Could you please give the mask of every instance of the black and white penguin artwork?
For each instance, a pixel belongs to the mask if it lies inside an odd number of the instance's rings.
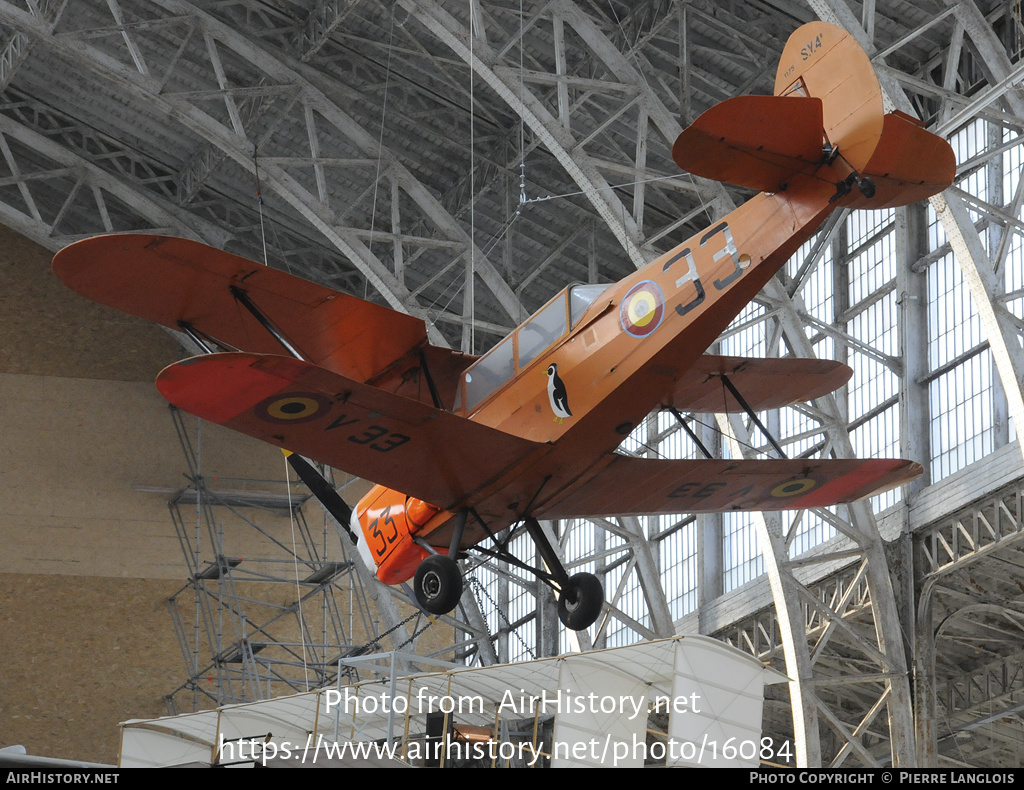
[[[565,418],[573,416],[568,404],[566,387],[558,375],[556,364],[551,364],[547,369],[548,382],[547,389],[551,407],[555,416],[553,421],[562,422]]]

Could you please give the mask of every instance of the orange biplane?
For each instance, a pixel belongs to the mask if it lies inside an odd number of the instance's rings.
[[[837,207],[880,208],[922,200],[951,184],[956,165],[949,145],[901,113],[884,114],[880,87],[864,51],[842,29],[816,22],[799,28],[783,50],[774,96],[735,97],[709,110],[680,135],[672,151],[677,164],[693,173],[762,191],[706,230],[614,285],[570,285],[485,355],[476,358],[429,344],[423,321],[188,240],[142,235],[110,235],[74,243],[55,255],[54,270],[65,283],[88,298],[188,333],[207,353],[162,370],[156,384],[168,400],[191,413],[287,449],[298,473],[350,533],[379,580],[394,585],[415,577],[414,591],[423,609],[440,614],[455,608],[464,585],[456,559],[468,547],[525,568],[496,536],[511,525],[523,523],[537,544],[546,569],[529,568],[558,592],[560,620],[570,629],[588,628],[602,611],[604,590],[595,575],[568,574],[536,520],[657,513],[800,509],[846,503],[908,481],[922,471],[912,461],[823,459],[685,460],[637,458],[615,452],[621,441],[652,411],[759,411],[820,397],[843,385],[852,371],[840,363],[803,359],[746,359],[705,355],[706,348]],[[351,510],[301,454],[378,484]]]

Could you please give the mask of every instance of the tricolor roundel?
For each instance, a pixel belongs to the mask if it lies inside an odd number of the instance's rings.
[[[277,394],[266,399],[254,407],[255,415],[265,421],[282,424],[296,424],[306,422],[324,414],[330,409],[331,403],[329,399],[318,393],[297,392],[285,395]]]
[[[660,324],[664,316],[664,296],[659,286],[651,281],[645,280],[632,287],[625,296],[620,305],[620,323],[627,333],[635,337],[645,337],[654,332]]]
[[[822,484],[823,480],[817,477],[806,477],[785,482],[775,486],[770,493],[773,498],[784,499],[807,493]]]

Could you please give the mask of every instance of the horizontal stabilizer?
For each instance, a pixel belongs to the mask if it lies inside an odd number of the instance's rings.
[[[811,401],[832,392],[846,384],[852,375],[852,369],[847,365],[834,361],[805,358],[749,358],[702,355],[678,382],[661,407],[673,407],[683,412],[720,413],[741,412],[742,408],[724,384],[721,377],[726,375],[754,412],[781,408],[795,403]]]
[[[729,99],[707,110],[679,135],[673,147],[673,158],[681,168],[702,177],[768,192],[779,192],[795,174],[813,171],[823,160],[822,103],[818,98],[747,95]]]
[[[177,238],[138,234],[115,234],[85,239],[63,248],[54,256],[53,269],[58,279],[88,299],[176,330],[182,321],[226,347],[268,354],[286,353],[282,345],[239,302],[231,288],[241,291],[305,359],[358,381],[371,381],[378,386],[428,403],[432,402],[425,376],[420,374],[421,351],[443,402],[452,403],[458,376],[475,358],[428,344],[424,321],[197,242]]]
[[[862,174],[871,178],[877,190],[870,200],[855,190],[843,205],[859,209],[876,209],[907,205],[927,198],[951,186],[956,173],[955,155],[950,146],[944,139],[924,129],[918,120],[899,112],[885,114],[881,138]]]
[[[165,368],[157,377],[157,388],[169,402],[197,416],[445,508],[454,507],[538,450],[545,452],[547,447],[347,378],[326,369],[288,357],[243,353],[225,353],[191,358]]]
[[[923,472],[921,465],[903,460],[771,459],[767,460],[695,460],[653,459],[614,455],[597,475],[543,503],[536,513],[538,518],[563,518],[650,514],[794,510],[848,503],[908,482]]]

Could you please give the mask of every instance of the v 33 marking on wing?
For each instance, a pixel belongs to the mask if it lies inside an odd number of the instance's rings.
[[[304,392],[278,393],[254,406],[253,412],[259,419],[279,425],[294,425],[325,419],[331,415],[334,405],[329,399],[320,393]],[[372,423],[368,420],[347,412],[337,416],[323,428],[324,433],[345,428],[341,435],[354,444],[363,445],[374,451],[384,453],[389,452],[411,441],[411,437],[397,431],[375,419]]]

